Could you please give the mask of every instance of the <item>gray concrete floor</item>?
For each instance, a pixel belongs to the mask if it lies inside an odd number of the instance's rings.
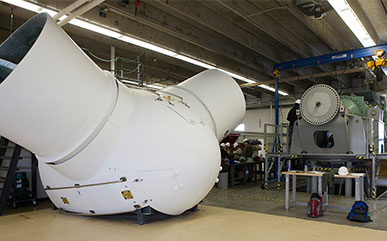
[[[218,189],[215,187],[203,201],[202,204],[207,205],[227,208],[261,213],[312,220],[318,222],[324,222],[369,228],[381,230],[387,230],[387,199],[373,200],[365,200],[371,209],[370,214],[373,222],[367,223],[362,223],[352,222],[346,219],[348,211],[334,210],[330,209],[324,212],[324,216],[317,218],[311,218],[306,215],[306,207],[301,206],[297,206],[286,211],[284,207],[284,200],[285,192],[283,187],[279,190],[274,188],[267,190],[263,190],[260,188],[260,184],[250,184],[246,185],[238,185],[231,189]],[[354,198],[333,195],[329,195],[329,205],[342,206],[350,208],[354,202]],[[297,192],[296,199],[299,202],[306,202],[309,200],[310,194],[301,192]]]
[[[349,222],[346,218],[348,211],[328,210],[325,212],[323,217],[317,218],[309,218],[306,214],[306,207],[301,206],[297,206],[286,211],[284,207],[284,187],[279,190],[273,188],[266,190],[261,190],[259,182],[258,184],[238,185],[231,189],[220,189],[214,188],[201,204],[203,208],[205,205],[252,212],[302,219],[315,222],[319,222],[348,225],[348,226],[368,228],[387,231],[387,197],[379,200],[366,200],[370,208],[371,218],[374,222],[366,223]],[[39,202],[39,206],[35,207],[30,203],[22,204],[17,209],[7,208],[4,213],[4,216],[16,215],[23,216],[25,212],[52,210],[52,203],[47,199]],[[339,196],[329,195],[329,205],[344,206],[350,208],[354,202],[354,198],[348,198]],[[135,215],[126,215],[122,216],[106,217],[106,219],[121,219],[130,220],[131,224],[135,222]],[[301,192],[297,192],[297,201],[302,202],[308,202],[310,194]],[[170,219],[165,217],[159,219]],[[53,212],[59,214],[57,210]]]
[[[118,215],[107,217],[89,217],[76,215],[55,211],[49,208],[7,215],[0,217],[0,241],[40,241],[44,240],[67,241],[126,241],[130,240],[141,241],[222,241],[233,241],[237,240],[250,241],[324,241],[361,240],[386,241],[387,232],[379,230],[328,223],[288,217],[236,210],[211,206],[201,205],[198,212],[189,212],[182,215],[167,218],[161,221],[152,222],[141,226],[136,224],[126,215]],[[326,234],[332,234],[327,238]]]

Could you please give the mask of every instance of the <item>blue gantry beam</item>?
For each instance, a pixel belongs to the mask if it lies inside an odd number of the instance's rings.
[[[355,59],[369,57],[375,55],[375,51],[380,50],[384,50],[387,54],[387,44],[382,44],[374,46],[344,51],[308,58],[292,61],[285,62],[273,65],[273,73],[275,77],[275,124],[278,126],[279,124],[279,104],[278,83],[280,76],[280,72],[285,70],[301,68],[306,67],[311,67],[319,65],[327,64]],[[275,131],[276,135],[279,129],[276,126]],[[278,151],[277,147],[274,151]],[[277,141],[275,139],[275,144]]]
[[[274,63],[273,70],[279,69],[277,70],[281,71],[298,68],[309,67],[319,65],[332,63],[344,61],[348,60],[373,56],[376,50],[384,50],[387,54],[387,44],[382,44],[369,47],[356,49],[345,51],[338,52],[309,58],[275,64]]]

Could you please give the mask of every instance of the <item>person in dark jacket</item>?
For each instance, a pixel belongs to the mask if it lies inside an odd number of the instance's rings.
[[[241,155],[242,162],[252,162],[253,152],[253,146],[249,144],[249,140],[248,139],[244,139],[246,140],[243,140],[243,147]]]
[[[288,137],[288,143],[289,149],[290,149],[292,138],[294,124],[297,119],[297,110],[299,110],[300,102],[300,101],[298,98],[295,102],[295,104],[289,112],[287,118],[288,122],[289,120]]]
[[[240,159],[242,163],[248,163],[242,167],[244,167],[243,171],[244,173],[244,178],[243,182],[246,183],[248,179],[250,182],[252,179],[252,175],[253,167],[252,169],[253,155],[253,146],[251,145],[250,144],[248,139],[244,139],[246,140],[243,140],[243,147]],[[247,172],[248,175],[246,175],[246,170]]]

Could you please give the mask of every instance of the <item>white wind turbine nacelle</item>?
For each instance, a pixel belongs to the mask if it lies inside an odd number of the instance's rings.
[[[220,154],[218,142],[241,121],[245,113],[245,101],[240,88],[230,76],[217,70],[207,70],[175,86],[152,93],[143,89],[129,88],[116,81],[111,73],[102,70],[85,55],[60,27],[46,14],[39,14],[28,21],[0,46],[0,120],[0,134],[28,149],[37,155],[42,182],[49,197],[57,207],[68,211],[85,214],[110,214],[128,212],[144,207],[149,206],[162,213],[177,215],[194,206],[206,196],[216,181],[220,166]]]

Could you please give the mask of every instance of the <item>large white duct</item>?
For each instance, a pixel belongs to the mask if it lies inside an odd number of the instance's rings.
[[[225,73],[215,70],[207,70],[175,86],[154,92],[133,88],[128,88],[115,80],[111,73],[103,71],[90,60],[55,22],[46,14],[39,14],[28,21],[0,46],[0,121],[0,134],[34,152],[38,156],[41,179],[49,197],[58,208],[73,212],[87,214],[109,214],[127,212],[148,206],[166,214],[177,215],[194,206],[207,195],[215,182],[220,168],[220,156],[218,142],[241,121],[245,112],[245,102],[241,90],[235,81]]]

